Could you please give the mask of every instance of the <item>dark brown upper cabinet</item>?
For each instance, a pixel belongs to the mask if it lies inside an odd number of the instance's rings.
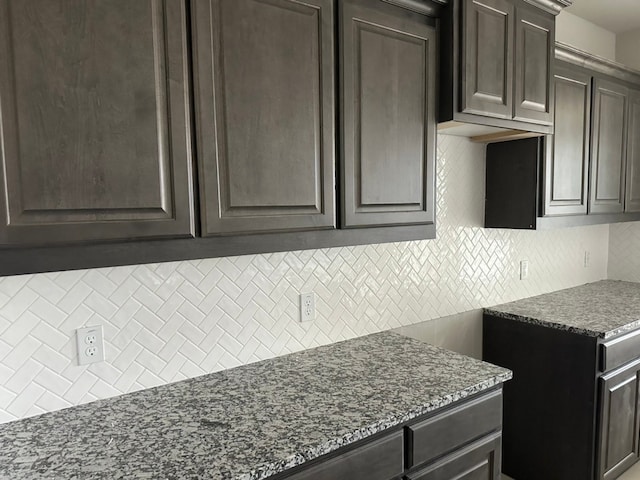
[[[553,133],[553,119],[554,91],[552,79],[555,38],[555,15],[573,2],[566,0],[451,0],[442,23],[440,69],[441,96],[439,106],[439,120],[443,133],[455,133],[455,127],[461,123],[483,125],[477,132],[497,131],[496,129],[514,129],[545,134]],[[476,132],[465,126],[465,132]]]
[[[334,14],[332,0],[307,0],[303,2],[291,0],[194,0],[193,6],[194,44],[194,77],[200,188],[202,232],[203,236],[256,232],[335,228],[334,155],[334,119],[335,115]]]
[[[591,151],[589,213],[621,213],[624,209],[624,195],[626,166],[628,89],[619,83],[596,78],[594,83],[593,100],[592,142]]]
[[[625,212],[640,212],[640,90],[631,90],[629,96],[628,134],[627,135],[627,168],[625,198]]]
[[[555,134],[539,138],[492,144],[487,147],[487,163],[485,217],[485,226],[489,228],[512,228],[535,229],[611,223],[640,220],[640,74],[616,63],[597,58],[566,45],[558,44],[555,49],[556,61],[554,69],[555,99]]]
[[[545,142],[546,148],[543,166],[543,202],[541,214],[544,216],[561,215],[587,214],[588,196],[591,108],[591,74],[583,69],[567,64],[557,64],[554,75],[555,91],[555,135],[548,137]]]
[[[341,177],[342,227],[355,227],[433,223],[435,219],[434,202],[435,143],[436,31],[426,16],[381,3],[353,0],[345,0],[341,5],[341,41],[340,45],[342,81],[342,173]]]
[[[172,1],[87,0],[69,5],[63,1],[41,0],[20,1],[0,0],[0,142],[2,146],[0,176],[0,246],[50,245],[105,240],[193,236],[194,228],[191,173],[187,22],[184,2]]]

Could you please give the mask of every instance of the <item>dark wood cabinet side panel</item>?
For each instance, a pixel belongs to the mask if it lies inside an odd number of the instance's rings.
[[[555,135],[548,137],[543,171],[544,177],[543,216],[586,214],[588,206],[590,126],[591,118],[591,76],[585,71],[564,67],[557,67],[554,74],[555,92]]]
[[[594,84],[592,133],[591,140],[590,190],[589,213],[615,213],[624,211],[624,194],[626,167],[626,156],[628,91],[626,87],[612,82],[600,79],[596,79]]]
[[[289,0],[238,0],[234,2],[215,0],[194,0],[193,5],[194,43],[194,73],[203,235],[329,228],[335,228],[334,83],[334,20],[333,3],[329,0],[311,0],[300,2]]]
[[[513,118],[513,61],[514,37],[513,33],[515,8],[513,2],[505,0],[462,1],[463,52],[461,58],[461,95],[460,111],[464,112],[509,119]]]
[[[521,4],[516,10],[515,83],[514,119],[549,125],[553,123],[554,88],[553,75],[555,39],[555,17],[535,11]]]
[[[627,174],[625,194],[625,212],[640,212],[640,91],[634,90],[630,92],[629,101],[629,118],[627,144]]]
[[[0,229],[0,244],[20,245],[154,237],[192,236],[194,232],[190,144],[190,112],[186,6],[183,2],[172,0],[123,1],[103,2],[92,0],[70,4],[59,0],[34,0],[26,3],[1,0],[0,5],[0,98],[2,129],[2,201]]]
[[[341,6],[341,20],[342,110],[343,123],[341,170],[342,226],[347,228],[396,224],[432,223],[435,219],[434,207],[435,135],[436,31],[427,23],[426,18],[394,7],[355,1],[345,1]]]
[[[539,480],[545,478],[557,480],[591,480],[595,478],[597,389],[596,384],[597,360],[597,343],[595,338],[495,316],[484,313],[483,328],[483,360],[511,369],[514,377],[504,385],[503,450],[503,473],[519,480]]]

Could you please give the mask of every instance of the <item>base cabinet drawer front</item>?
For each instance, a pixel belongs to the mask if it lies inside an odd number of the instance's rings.
[[[639,459],[639,452],[640,422],[639,411],[640,359],[629,365],[604,376],[600,379],[601,387],[600,451],[599,460],[599,479],[604,480],[611,480],[616,478]]]
[[[287,477],[286,480],[390,480],[400,477],[404,470],[404,435],[402,431],[398,431],[383,438],[348,452]]]
[[[622,336],[601,344],[601,371],[606,372],[612,370],[636,359],[640,356],[640,330],[636,330]]]
[[[407,427],[408,439],[408,467],[416,466],[432,460],[482,436],[494,431],[501,429],[502,417],[502,391],[500,390],[467,403],[417,424]]]
[[[501,473],[501,437],[499,432],[470,445],[450,455],[420,471],[407,475],[408,480],[499,480]]]

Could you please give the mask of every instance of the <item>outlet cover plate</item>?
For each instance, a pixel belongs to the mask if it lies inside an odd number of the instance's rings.
[[[312,291],[312,293],[306,293],[300,294],[300,322],[306,322],[311,321],[315,319],[315,295]]]
[[[76,329],[76,338],[78,365],[85,365],[93,363],[98,363],[104,361],[104,353],[103,330],[102,325],[86,327]]]

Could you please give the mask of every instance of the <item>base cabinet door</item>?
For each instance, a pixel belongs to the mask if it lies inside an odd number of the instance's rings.
[[[591,143],[591,181],[590,190],[589,213],[622,213],[624,209],[624,198],[626,159],[628,91],[626,87],[600,79],[596,79],[594,84],[593,101],[593,113]]]
[[[599,478],[603,480],[615,479],[639,458],[640,418],[639,414],[640,398],[639,393],[640,359],[629,365],[602,376],[600,380],[600,399],[601,403],[599,467]]]
[[[0,0],[0,181],[0,245],[31,245],[92,242],[106,240],[194,236],[194,227],[191,176],[187,17],[185,2],[173,0],[126,0],[67,2],[60,0],[37,0],[23,1]]]
[[[591,109],[591,77],[588,73],[568,67],[557,66],[554,73],[555,93],[555,135],[547,137],[545,141],[544,176],[543,216],[562,215],[587,214],[588,199],[589,159]]]
[[[407,475],[408,480],[499,480],[501,475],[500,467],[501,463],[501,438],[499,433],[484,438],[457,451],[441,460],[420,471]]]
[[[629,97],[629,116],[627,146],[627,172],[625,196],[625,212],[640,212],[640,91],[636,90],[631,90]]]
[[[342,197],[342,227],[357,227],[433,223],[435,219],[434,173],[435,169],[435,133],[436,29],[428,25],[428,18],[378,1],[346,0],[341,5],[341,18],[342,114],[343,120],[341,193]]]
[[[335,20],[332,0],[196,0],[192,2],[194,58],[194,74],[202,236],[264,232],[276,232],[335,228],[335,172],[334,135],[335,97],[334,34]]]

